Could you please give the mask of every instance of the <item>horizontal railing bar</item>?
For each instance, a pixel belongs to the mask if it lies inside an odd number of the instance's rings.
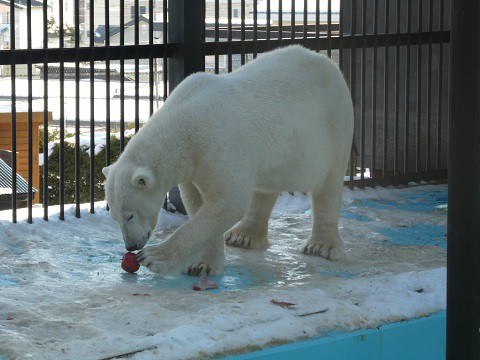
[[[231,28],[232,38],[237,39],[241,39],[243,33],[246,39],[255,39],[254,34],[255,30],[258,38],[267,38],[267,33],[270,32],[270,38],[274,38],[278,36],[280,28],[279,26],[272,26],[268,27],[264,26],[259,26],[255,27],[246,25],[245,27],[232,25]],[[205,38],[214,38],[217,31],[219,34],[219,38],[228,38],[229,27],[224,25],[217,27],[208,24],[205,29]],[[311,33],[315,33],[316,29],[315,25],[309,24],[307,26],[299,25],[294,25],[294,33],[302,37],[304,32]],[[291,34],[292,25],[283,25],[281,30],[284,37]],[[327,32],[329,28],[327,24],[320,24],[318,28],[320,32]],[[338,32],[339,30],[339,24],[332,24],[329,31]]]
[[[14,61],[15,64],[34,64],[38,63],[77,62],[104,61],[107,57],[107,52],[109,61],[124,59],[124,60],[139,58],[148,58],[151,56],[159,58],[163,57],[166,50],[166,57],[171,57],[182,48],[183,44],[174,43],[165,45],[163,44],[147,45],[133,45],[113,46],[91,47],[67,48],[50,48],[26,49],[0,50],[0,65],[10,65],[12,56],[15,56]]]
[[[321,49],[327,49],[330,44],[332,49],[338,49],[341,41],[343,48],[363,48],[365,42],[365,48],[381,47],[390,44],[389,46],[406,45],[413,45],[434,43],[448,43],[450,39],[450,31],[438,31],[430,33],[428,32],[416,33],[411,33],[367,35],[355,35],[353,36],[344,34],[343,37],[334,36],[330,37],[285,39],[271,39],[244,40],[246,41],[235,40],[231,42],[224,41],[204,43],[204,55],[226,54],[230,48],[233,53],[251,53],[255,50],[259,52],[264,52],[276,45],[280,46],[284,46],[296,44],[302,44],[310,48],[313,48],[318,45]]]
[[[450,31],[438,31],[434,32],[367,35],[345,35],[341,38],[336,36],[319,38],[275,39],[266,40],[261,38],[262,34],[260,31],[258,40],[235,40],[231,42],[222,41],[216,42],[204,42],[204,55],[212,55],[228,52],[230,45],[233,53],[253,52],[254,48],[259,52],[267,51],[273,45],[285,46],[292,44],[303,44],[309,47],[319,46],[326,49],[331,42],[332,49],[338,49],[342,40],[344,47],[350,47],[354,45],[360,49],[363,45],[364,38],[366,47],[381,47],[387,44],[413,45],[435,43],[448,43],[450,38]],[[15,64],[70,62],[99,61],[105,60],[108,54],[109,60],[134,59],[138,54],[138,58],[149,58],[150,56],[162,58],[166,48],[166,56],[170,57],[182,48],[182,44],[172,43],[173,44],[137,45],[129,45],[104,47],[54,48],[0,50],[0,65],[11,65],[11,55],[15,55]]]

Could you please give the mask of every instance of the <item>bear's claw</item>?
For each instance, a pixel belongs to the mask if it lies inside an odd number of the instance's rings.
[[[208,264],[204,263],[196,263],[198,264],[194,264],[189,267],[188,268],[186,272],[188,275],[195,276],[203,276],[212,274],[213,276],[215,273],[215,271],[213,267]]]
[[[146,267],[153,272],[164,274],[168,274],[178,272],[181,268],[181,260],[178,255],[174,251],[171,247],[164,244],[158,244],[143,249],[137,253],[137,259],[141,265]]]
[[[266,235],[258,232],[254,230],[239,227],[233,229],[229,231],[224,234],[224,242],[230,246],[243,248],[248,249],[265,249],[268,245],[268,241]]]
[[[231,246],[245,248],[251,248],[252,238],[242,233],[239,233],[231,231],[232,232],[229,232],[224,235],[224,239],[226,244]]]
[[[339,260],[343,254],[343,250],[342,246],[339,246],[335,244],[324,243],[308,242],[303,248],[303,253],[310,255],[316,255],[324,258],[328,260],[335,261]]]

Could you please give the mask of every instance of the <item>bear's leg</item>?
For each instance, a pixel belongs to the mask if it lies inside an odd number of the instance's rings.
[[[202,275],[216,275],[222,272],[225,263],[224,244],[222,237],[219,237],[211,243],[202,253],[198,261],[188,266],[183,272],[189,275],[199,276]],[[190,182],[179,184],[181,196],[189,217],[193,217],[203,203],[200,192],[195,185]]]
[[[217,240],[217,246],[223,233],[241,219],[247,208],[250,192],[244,188],[228,186],[221,188],[222,184],[211,184],[212,190],[204,197],[202,192],[202,203],[194,215],[185,223],[178,228],[167,240],[162,243],[142,249],[136,256],[142,265],[148,267],[151,271],[164,274],[178,273],[184,271],[196,263],[205,251]],[[222,272],[223,268],[214,270],[218,273]]]
[[[339,234],[338,227],[338,223],[341,211],[342,199],[343,178],[338,171],[337,174],[328,176],[322,188],[312,193],[313,224],[311,236],[309,240],[305,245],[303,249],[303,253],[321,256],[330,260],[339,260],[344,254],[344,244]]]
[[[191,217],[196,213],[202,204],[202,200],[200,192],[194,184],[190,182],[186,182],[178,185],[180,192],[182,200],[186,209],[188,215]]]
[[[268,222],[274,205],[278,196],[278,193],[266,193],[255,191],[252,200],[249,211],[238,224],[224,234],[224,239],[227,245],[246,248],[257,249],[262,249],[267,247],[268,243]]]

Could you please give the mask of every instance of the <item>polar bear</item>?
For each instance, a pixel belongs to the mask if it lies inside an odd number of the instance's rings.
[[[145,248],[136,255],[140,263],[154,272],[169,274],[182,272],[192,275],[221,274],[224,266],[224,243],[238,247],[259,249],[267,246],[268,220],[280,191],[312,192],[313,226],[310,238],[303,248],[304,253],[317,255],[332,260],[340,258],[343,252],[343,243],[338,230],[343,182],[352,143],[354,117],[351,97],[343,76],[336,64],[327,57],[299,46],[290,46],[265,53],[232,73],[221,75],[198,73],[189,76],[174,90],[161,109],[155,113],[133,138],[115,163],[103,169],[106,178],[105,189],[111,217],[119,223],[127,251],[142,250],[152,234],[166,193],[174,184],[179,186],[189,219],[162,243]]]

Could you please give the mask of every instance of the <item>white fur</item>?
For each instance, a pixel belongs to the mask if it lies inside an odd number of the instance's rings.
[[[268,220],[279,191],[294,191],[311,192],[314,220],[311,238],[303,249],[305,253],[316,254],[333,260],[341,257],[344,244],[338,233],[343,178],[349,156],[353,133],[353,108],[348,88],[338,67],[328,58],[296,45],[266,53],[233,73],[222,75],[199,73],[190,76],[177,87],[162,107],[132,139],[117,162],[103,171],[107,175],[106,194],[113,219],[119,222],[127,249],[142,249],[156,225],[156,219],[166,193],[172,186],[178,184],[190,219],[161,244],[145,248],[138,255],[139,260],[153,271],[162,273],[183,272],[197,275],[201,273],[222,273],[224,261],[224,244],[249,248],[267,247]]]

